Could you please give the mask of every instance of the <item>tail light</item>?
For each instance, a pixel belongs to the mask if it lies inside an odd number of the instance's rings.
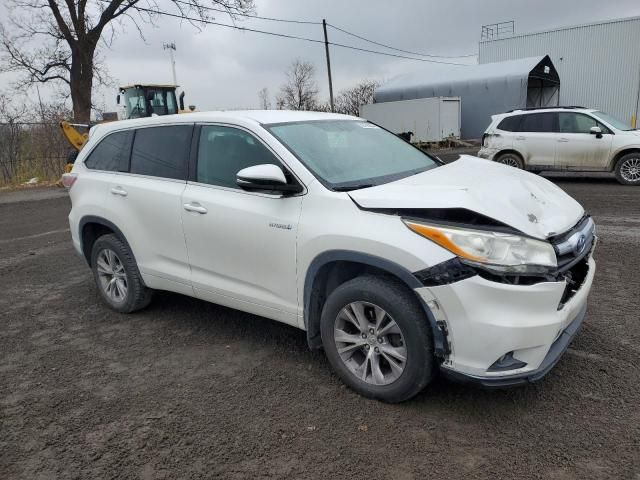
[[[73,186],[76,181],[78,177],[77,173],[66,173],[62,175],[62,183],[65,188],[69,189]]]
[[[488,147],[489,145],[489,140],[491,137],[495,137],[497,138],[501,136],[499,133],[485,133],[484,135],[483,133],[481,144],[484,147]]]

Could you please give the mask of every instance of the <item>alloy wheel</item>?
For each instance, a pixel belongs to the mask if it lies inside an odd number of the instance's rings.
[[[636,157],[632,157],[624,161],[620,168],[620,175],[625,181],[630,182],[636,182],[640,181],[640,158]]]
[[[122,303],[127,299],[128,285],[126,272],[120,259],[116,253],[110,249],[104,249],[99,252],[96,262],[97,273],[101,288],[108,298],[117,303]]]
[[[510,167],[520,168],[520,165],[518,161],[514,156],[510,155],[505,155],[507,156],[503,156],[498,159],[498,163],[505,165],[512,166]]]
[[[385,310],[378,306],[368,302],[356,301],[345,306],[338,314],[334,323],[334,341],[341,360],[351,373],[364,382],[374,385],[388,385],[397,380],[402,374],[405,368],[407,360],[407,352],[403,334],[398,324]]]

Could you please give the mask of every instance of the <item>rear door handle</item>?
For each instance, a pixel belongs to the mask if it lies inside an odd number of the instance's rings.
[[[562,142],[564,143],[569,142],[569,139],[565,138],[561,138],[557,140],[559,141],[557,142]]]
[[[515,139],[521,141],[525,140],[527,138],[523,136],[516,136]]]
[[[201,214],[205,214],[209,211],[208,210],[197,202],[194,202],[190,203],[185,203],[183,206],[186,211],[188,211],[197,213]]]
[[[111,193],[114,195],[118,195],[124,197],[126,197],[128,194],[126,190],[119,186],[118,186],[111,189]]]

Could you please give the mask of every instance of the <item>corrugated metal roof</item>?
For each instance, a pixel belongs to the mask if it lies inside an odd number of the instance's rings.
[[[517,78],[527,78],[532,70],[544,59],[544,55],[539,56],[499,62],[466,66],[448,65],[431,65],[414,72],[396,77],[387,82],[376,90],[376,97],[386,96],[391,92],[422,87],[436,88],[444,85],[449,86],[494,79]]]
[[[490,121],[490,116],[510,109],[526,107],[528,103],[530,78],[534,77],[538,83],[542,78],[545,85],[539,85],[538,89],[548,88],[557,92],[558,77],[552,61],[545,55],[493,63],[468,66],[432,65],[410,74],[399,76],[376,89],[374,96],[375,102],[387,102],[436,97],[461,97],[461,134],[463,138],[479,138]],[[554,97],[549,97],[550,101],[555,105]]]

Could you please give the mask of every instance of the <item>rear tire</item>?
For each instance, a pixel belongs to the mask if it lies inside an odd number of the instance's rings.
[[[640,152],[633,152],[622,156],[617,162],[615,168],[615,175],[618,182],[624,185],[640,185]]]
[[[337,374],[350,388],[364,396],[392,403],[401,402],[411,398],[421,391],[433,379],[434,371],[433,342],[428,318],[412,291],[393,278],[367,275],[355,278],[337,287],[329,296],[324,305],[321,318],[321,333],[324,350],[331,365]]]
[[[145,307],[150,303],[152,296],[152,290],[146,287],[143,282],[133,255],[127,244],[114,234],[108,234],[100,237],[96,240],[92,248],[91,259],[91,266],[99,293],[105,303],[114,310],[123,313],[130,313]]]
[[[512,152],[509,152],[498,155],[495,160],[498,163],[520,169],[524,169],[524,162],[522,158],[517,154]]]

